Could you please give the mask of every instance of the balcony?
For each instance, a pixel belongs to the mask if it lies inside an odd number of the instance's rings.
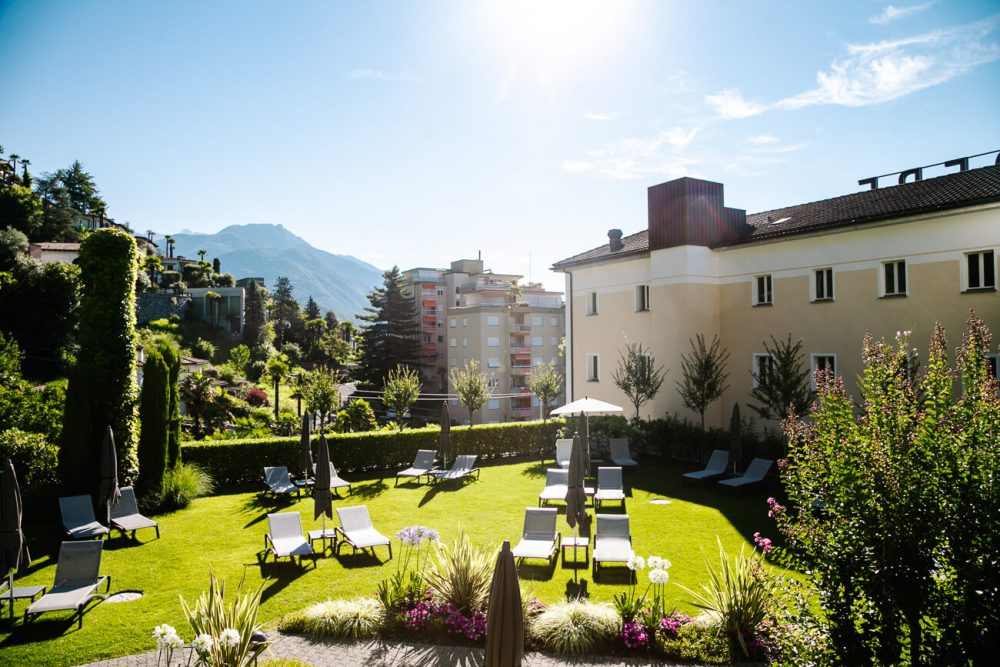
[[[529,420],[535,417],[535,410],[530,407],[526,408],[512,408],[511,412],[514,417],[520,419]]]
[[[511,335],[529,335],[531,332],[531,326],[519,323],[511,323]]]

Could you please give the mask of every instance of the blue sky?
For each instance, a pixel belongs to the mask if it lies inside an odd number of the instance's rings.
[[[386,266],[440,266],[481,251],[488,267],[528,275],[560,290],[562,277],[547,271],[553,262],[605,242],[609,227],[632,233],[646,227],[646,187],[686,174],[725,183],[727,204],[752,212],[854,192],[857,179],[1000,148],[1000,13],[995,2],[670,2],[505,0],[501,2],[62,2],[0,0],[0,40],[7,58],[0,76],[0,145],[31,159],[33,171],[53,171],[79,158],[94,175],[114,217],[140,230],[212,232],[234,223],[277,222],[319,247]]]

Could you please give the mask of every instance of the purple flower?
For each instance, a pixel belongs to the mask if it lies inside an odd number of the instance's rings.
[[[670,638],[675,638],[681,627],[692,621],[690,616],[675,611],[661,619],[659,626],[660,631]]]
[[[764,554],[768,554],[773,549],[772,542],[769,538],[761,537],[760,532],[755,532],[754,537],[754,541],[755,545],[759,547]]]
[[[638,649],[645,648],[649,643],[649,635],[644,624],[633,621],[624,623],[620,636],[628,649]]]

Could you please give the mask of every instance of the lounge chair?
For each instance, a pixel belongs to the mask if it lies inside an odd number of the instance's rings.
[[[632,548],[628,515],[617,515],[595,514],[596,524],[593,554],[593,572],[594,580],[597,580],[600,565],[608,563],[626,563],[635,555]]]
[[[546,470],[546,478],[545,487],[538,497],[539,508],[550,500],[564,501],[567,495],[569,478],[569,471],[561,468],[551,468]]]
[[[419,483],[421,477],[427,476],[429,481],[431,475],[435,470],[435,464],[436,452],[433,450],[418,450],[411,467],[397,473],[395,483],[397,486],[400,477],[409,477],[416,478]]]
[[[297,497],[300,492],[300,488],[291,481],[287,467],[283,466],[278,466],[274,467],[264,467],[264,474],[263,481],[264,487],[263,492],[265,495],[269,492],[275,497],[294,493]]]
[[[337,508],[337,512],[341,523],[336,529],[336,533],[340,535],[341,540],[336,547],[338,555],[341,544],[345,542],[351,546],[355,552],[359,549],[366,549],[371,548],[374,556],[374,546],[388,546],[389,558],[392,559],[392,548],[391,541],[374,528],[366,506],[360,506]]]
[[[267,514],[269,532],[264,537],[264,560],[268,552],[273,553],[275,562],[279,558],[288,557],[294,561],[295,556],[299,556],[300,565],[304,556],[312,557],[314,565],[316,555],[312,547],[304,537],[300,514],[296,512]]]
[[[351,483],[339,477],[337,472],[333,463],[329,463],[330,469],[330,487],[336,496],[337,494],[336,489],[341,488],[347,488],[348,494],[350,491]],[[316,464],[314,464],[313,466],[315,474]]]
[[[721,480],[719,484],[735,488],[740,488],[762,482],[765,478],[774,461],[758,458],[754,458],[742,476],[729,479]]]
[[[474,473],[478,480],[480,471],[475,465],[477,455],[459,455],[456,458],[451,469],[444,471],[438,471],[432,472],[436,480],[450,480],[459,479]]]
[[[624,510],[625,504],[625,496],[622,475],[622,469],[619,467],[598,467],[597,489],[594,498],[594,503],[595,509],[600,509],[600,502],[609,501],[620,501]]]
[[[54,611],[71,610],[76,611],[81,629],[84,610],[90,601],[96,599],[105,600],[110,589],[111,577],[99,575],[103,541],[91,541],[89,542],[63,542],[61,546],[55,576],[54,584],[50,590],[26,609],[24,618],[26,623],[42,613]],[[95,593],[103,582],[107,584],[105,594]]]
[[[705,468],[701,470],[686,473],[682,476],[688,479],[703,480],[721,476],[725,474],[729,459],[729,452],[722,450],[714,450],[711,455]]]
[[[145,528],[155,528],[157,538],[160,538],[158,523],[144,516],[139,512],[133,488],[129,486],[120,488],[121,495],[119,501],[111,506],[111,526],[119,530],[124,534],[131,531],[133,539],[137,530]]]
[[[555,459],[557,464],[563,468],[569,469],[570,460],[573,444],[573,439],[558,439],[556,442],[556,450]]]
[[[96,520],[90,495],[78,495],[80,496],[60,497],[59,502],[62,521],[67,535],[72,539],[88,539],[96,537],[102,538],[110,534],[110,530]]]
[[[513,556],[518,559],[533,558],[545,559],[551,563],[552,557],[557,553],[557,549],[561,539],[561,535],[556,529],[558,513],[555,508],[526,508],[525,513],[524,526],[521,540],[512,551]]]
[[[621,467],[634,467],[638,466],[638,462],[633,459],[629,450],[629,444],[627,438],[616,438],[610,440],[609,444],[610,454],[610,458],[615,465]]]

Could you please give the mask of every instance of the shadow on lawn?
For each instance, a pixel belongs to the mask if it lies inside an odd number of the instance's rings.
[[[285,560],[277,562],[267,562],[266,556],[262,559],[259,552],[257,563],[262,579],[266,579],[267,583],[264,588],[261,595],[261,603],[278,594],[294,581],[311,569],[315,569],[315,562],[310,562],[311,558],[302,561],[294,560]],[[244,564],[248,569],[253,564]]]
[[[522,580],[541,581],[546,581],[553,578],[557,566],[558,558],[553,558],[550,562],[543,565],[535,563],[530,564],[523,562],[515,566],[518,574],[518,578]]]
[[[523,469],[521,473],[524,476],[533,478],[546,477],[546,472],[549,468],[558,467],[558,464],[553,461],[551,464],[544,460]]]
[[[259,493],[256,493],[249,496],[243,503],[240,512],[246,514],[256,514],[243,528],[248,528],[265,520],[268,514],[282,511],[286,511],[300,499],[299,497],[285,496],[274,498],[266,497]]]
[[[75,612],[68,611],[51,613],[38,617],[27,623],[23,622],[23,610],[12,622],[5,608],[0,623],[0,632],[7,632],[11,633],[0,643],[0,648],[36,642],[52,640],[66,636],[70,636],[80,630]],[[83,616],[83,621],[86,625],[89,613],[96,605],[91,602]]]
[[[350,492],[350,496],[356,496],[363,500],[371,499],[383,494],[391,488],[386,483],[384,478],[379,478],[371,482],[360,484],[353,484]]]
[[[429,488],[418,504],[418,507],[422,507],[430,502],[436,496],[441,493],[449,493],[459,491],[466,487],[468,480],[478,481],[478,479],[469,475],[456,480],[449,480],[439,481]]]

